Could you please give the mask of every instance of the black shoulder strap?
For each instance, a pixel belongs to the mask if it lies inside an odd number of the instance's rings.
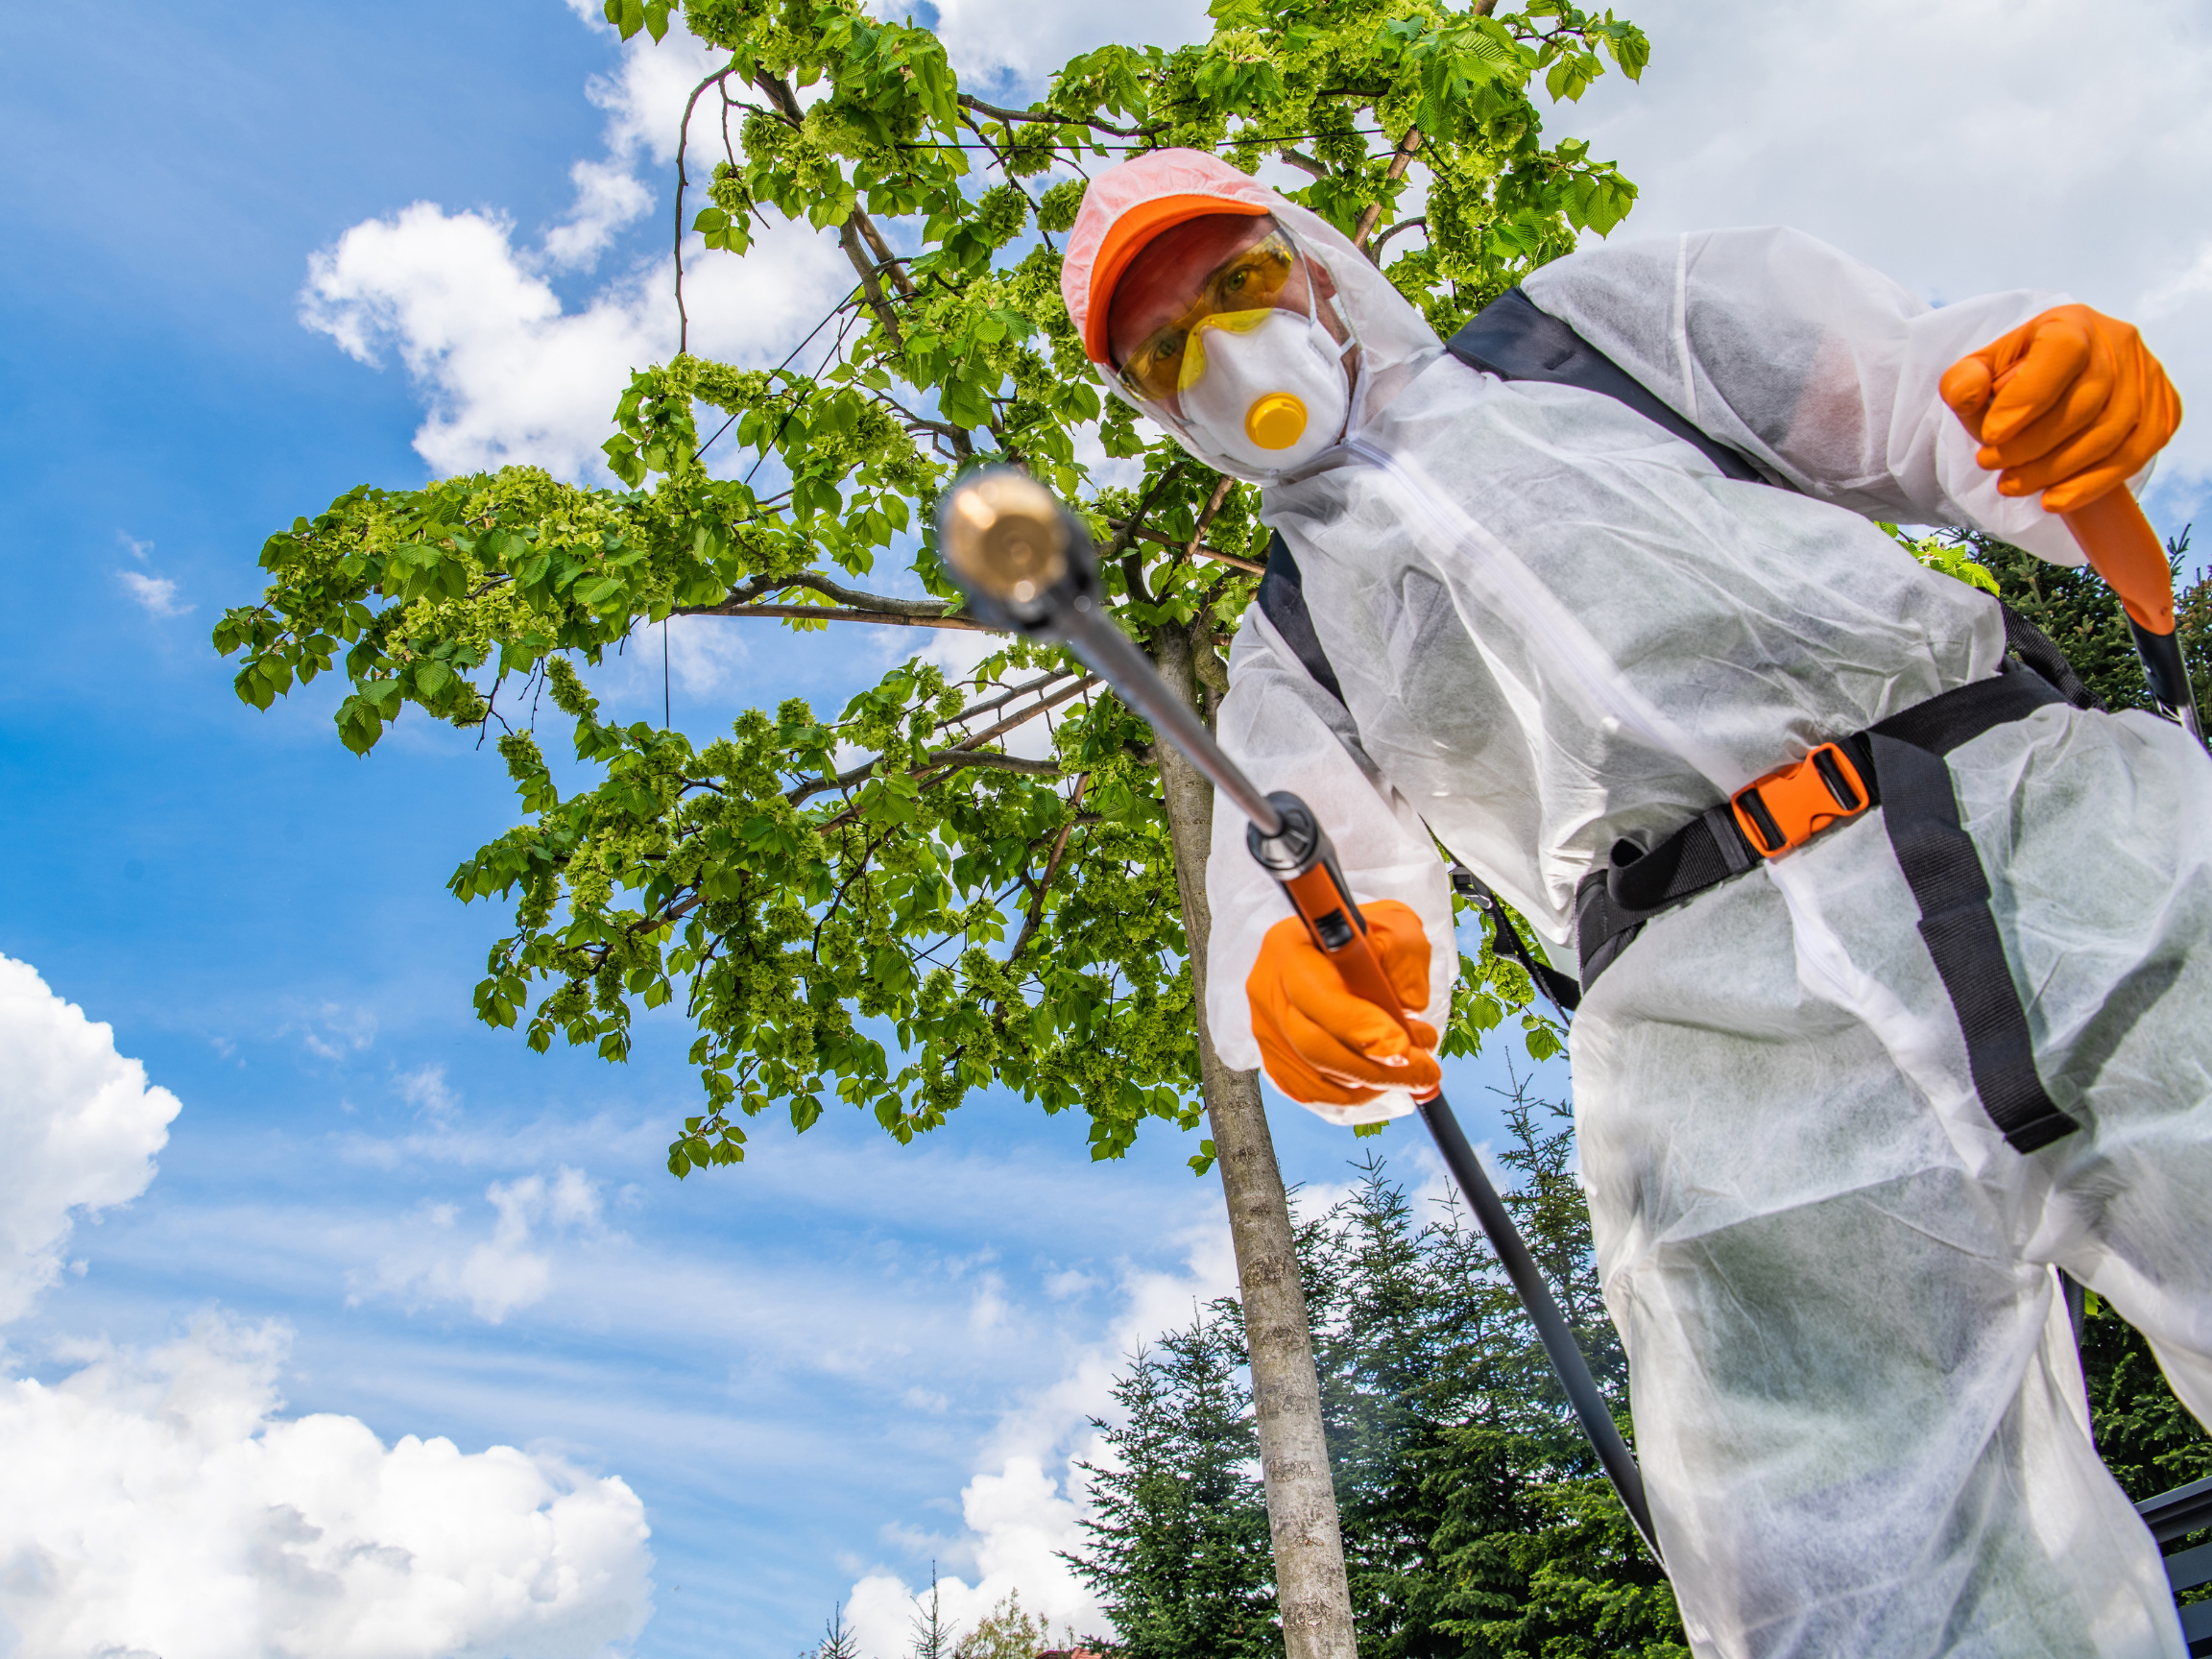
[[[1536,990],[1548,998],[1565,1018],[1577,1008],[1582,989],[1575,980],[1540,960],[1512,926],[1503,905],[1492,888],[1463,863],[1455,861],[1449,873],[1454,893],[1469,900],[1488,916],[1492,925],[1492,946],[1494,952],[1515,961],[1528,974]]]
[[[2009,652],[2052,685],[2076,708],[2101,710],[2106,708],[2101,698],[2081,681],[2058,646],[2023,614],[2000,599]]]
[[[1272,538],[1258,594],[1258,605],[1312,679],[1341,704],[1342,690],[1314,629],[1303,595],[1301,572],[1284,538],[1278,533]],[[1580,994],[1574,979],[1536,958],[1513,929],[1493,891],[1463,864],[1455,864],[1452,871],[1453,889],[1488,914],[1493,924],[1494,950],[1523,966],[1539,991],[1565,1014],[1575,1008]]]
[[[1569,385],[1609,396],[1704,453],[1725,476],[1743,481],[1767,482],[1746,456],[1699,430],[1567,325],[1540,309],[1516,286],[1486,306],[1447,343],[1447,349],[1464,363],[1505,379]]]
[[[1767,481],[1746,457],[1693,426],[1565,323],[1542,311],[1516,286],[1486,306],[1448,343],[1447,349],[1461,361],[1505,379],[1572,385],[1612,397],[1705,454],[1728,477],[1745,481]],[[1257,602],[1315,682],[1342,702],[1340,685],[1318,639],[1303,596],[1301,572],[1280,531],[1272,537]]]
[[[1279,531],[1272,536],[1257,599],[1261,611],[1274,626],[1312,679],[1341,704],[1344,700],[1340,684],[1317,637],[1302,591],[1302,574],[1285,540]]]

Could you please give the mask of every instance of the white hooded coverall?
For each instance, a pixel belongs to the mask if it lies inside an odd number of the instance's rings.
[[[2173,724],[2056,706],[1989,732],[1948,756],[2050,1094],[2082,1127],[2029,1157],[2008,1147],[1974,1094],[1963,1041],[1877,810],[1656,918],[1586,992],[1570,1041],[1580,1158],[1606,1299],[1630,1358],[1637,1441],[1660,1540],[1696,1651],[1733,1659],[2183,1654],[2156,1547],[2096,1455],[2053,1265],[2093,1287],[2148,1335],[2189,1408],[2212,1413],[2212,765]],[[1688,420],[1795,488],[1741,482],[1614,399],[1575,388],[1500,380],[1453,359],[1390,283],[1317,216],[1278,201],[1276,215],[1330,272],[1361,351],[1346,441],[1292,475],[1262,475],[1262,518],[1287,541],[1344,703],[1325,692],[1254,606],[1236,636],[1218,736],[1262,788],[1301,794],[1332,833],[1357,898],[1412,904],[1433,946],[1430,1021],[1441,1024],[1454,965],[1451,898],[1433,837],[1490,881],[1570,963],[1573,889],[1621,836],[1660,836],[1811,747],[1997,670],[2006,643],[1995,601],[1920,565],[1868,518],[1980,527],[2068,565],[2082,555],[2036,504],[2003,498],[1936,388],[1948,365],[2066,298],[2021,291],[1929,309],[1888,280],[1798,232],[1752,228],[1604,246],[1543,267],[1524,289]],[[1215,816],[1207,1018],[1226,1064],[1258,1066],[1244,983],[1284,902],[1227,809]],[[1350,1121],[1408,1110],[1401,1098],[1324,1116]]]

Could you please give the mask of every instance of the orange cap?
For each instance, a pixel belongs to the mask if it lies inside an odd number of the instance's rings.
[[[1067,247],[1062,273],[1063,296],[1092,361],[1108,364],[1107,318],[1114,286],[1148,242],[1178,224],[1208,215],[1262,216],[1275,212],[1282,200],[1252,177],[1204,152],[1173,149],[1152,152],[1102,173],[1090,182]]]
[[[1265,216],[1272,210],[1266,206],[1208,195],[1173,195],[1141,203],[1116,220],[1108,229],[1092,267],[1089,314],[1085,324],[1085,348],[1092,361],[1109,363],[1108,324],[1112,294],[1119,278],[1150,241],[1179,224],[1210,215]]]

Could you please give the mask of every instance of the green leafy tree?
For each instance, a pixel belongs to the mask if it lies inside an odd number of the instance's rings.
[[[939,1126],[974,1090],[999,1085],[1051,1112],[1081,1109],[1095,1157],[1118,1156],[1146,1120],[1212,1128],[1194,1164],[1221,1166],[1254,1351],[1291,1652],[1347,1652],[1350,1635],[1287,1215],[1254,1077],[1220,1067],[1201,1020],[1211,788],[1056,649],[996,639],[972,678],[908,661],[833,713],[794,698],[698,735],[606,717],[579,669],[671,616],[775,620],[803,632],[859,625],[973,631],[931,544],[930,507],[958,470],[988,460],[1024,467],[1085,513],[1099,540],[1113,613],[1206,719],[1227,685],[1222,648],[1251,596],[1264,541],[1251,491],[1200,468],[1100,395],[1058,296],[1060,248],[1093,169],[1163,145],[1209,149],[1248,169],[1278,159],[1307,180],[1291,194],[1360,242],[1441,330],[1630,207],[1635,188],[1575,138],[1546,139],[1537,98],[1575,99],[1609,63],[1635,77],[1648,49],[1632,24],[1553,0],[1493,16],[1494,0],[1214,0],[1211,39],[1180,50],[1114,44],[1070,60],[1029,107],[1008,109],[963,91],[932,33],[830,0],[607,0],[625,37],[683,25],[724,58],[691,95],[678,150],[678,215],[718,258],[748,256],[764,228],[799,222],[837,240],[854,281],[806,350],[771,372],[744,370],[688,353],[634,371],[604,448],[619,488],[573,486],[523,466],[397,490],[363,485],[267,540],[263,596],[225,613],[214,637],[256,709],[329,671],[345,675],[337,735],[365,756],[407,710],[496,739],[523,821],[459,863],[450,889],[510,915],[474,997],[485,1022],[625,1058],[637,1009],[680,1005],[702,1092],[668,1150],[674,1174],[737,1162],[765,1113],[806,1130],[834,1100],[868,1113],[902,1142]],[[1456,1054],[1515,1011],[1549,1046],[1519,974],[1471,962],[1446,1044]],[[535,725],[541,699],[563,718],[582,780],[564,790]],[[1125,487],[1093,480],[1076,444],[1087,433],[1139,476]],[[1007,737],[1037,720],[1051,727],[1047,758],[1009,754]]]
[[[962,1638],[954,1651],[954,1659],[1034,1659],[1049,1641],[1048,1621],[1022,1608],[1018,1589],[1004,1597]]]
[[[1944,537],[1990,581],[1986,585],[2057,643],[2081,680],[2112,709],[2151,707],[2148,689],[2126,613],[2109,587],[2091,568],[2055,565],[2024,550],[1981,534]],[[2167,547],[2176,581],[2176,629],[2200,707],[2212,687],[2212,585],[2187,565],[2190,532],[2185,528]]]

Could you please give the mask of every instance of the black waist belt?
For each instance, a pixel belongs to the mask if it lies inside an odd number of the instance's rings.
[[[1999,725],[2023,718],[2040,707],[2073,701],[2038,674],[2008,661],[2000,676],[1944,692],[1756,781],[1647,851],[1617,842],[1607,866],[1583,878],[1575,893],[1583,995],[1653,916],[1881,805],[1893,851],[1920,911],[1918,926],[1960,1022],[1974,1083],[1985,1111],[2016,1151],[2031,1152],[2080,1127],[2048,1095],[2035,1068],[2028,1022],[1989,905],[1990,888],[1972,840],[1962,827],[1944,755]]]

